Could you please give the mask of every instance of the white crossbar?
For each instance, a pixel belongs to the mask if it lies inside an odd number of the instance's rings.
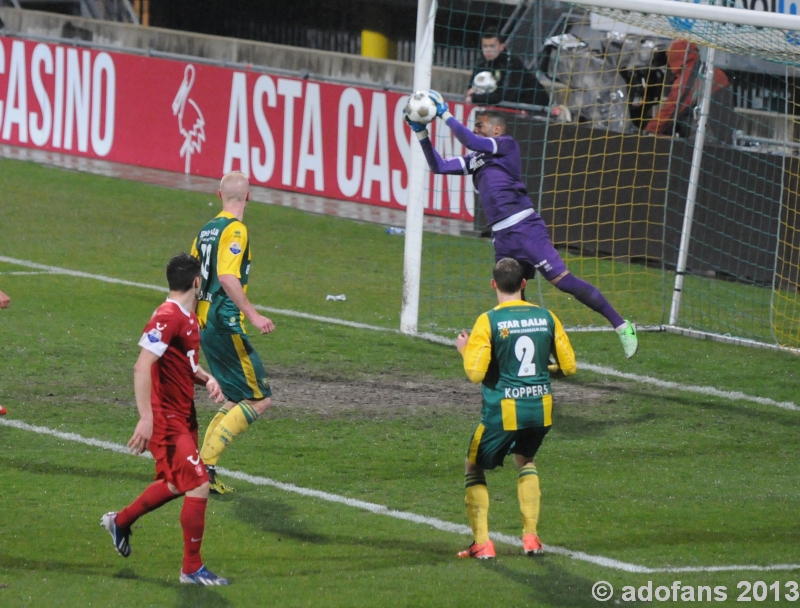
[[[579,6],[607,8],[647,14],[654,14],[735,24],[784,30],[800,31],[800,16],[781,13],[777,13],[686,2],[681,0],[580,0],[574,4]]]

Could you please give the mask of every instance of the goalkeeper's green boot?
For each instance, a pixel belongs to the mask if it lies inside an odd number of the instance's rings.
[[[630,358],[634,356],[638,350],[638,338],[635,325],[626,320],[624,325],[616,330],[621,341],[626,358]]]

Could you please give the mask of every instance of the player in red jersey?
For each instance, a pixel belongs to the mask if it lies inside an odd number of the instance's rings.
[[[166,271],[170,291],[167,300],[154,313],[145,328],[139,343],[142,349],[134,368],[134,387],[140,419],[127,446],[137,455],[148,448],[156,461],[156,479],[135,501],[119,512],[108,512],[101,518],[101,525],[111,534],[116,550],[125,558],[132,554],[129,540],[132,524],[142,516],[160,507],[181,495],[185,496],[180,518],[184,542],[184,553],[180,582],[207,585],[228,585],[229,581],[207,570],[200,555],[209,490],[209,479],[198,452],[198,426],[194,401],[194,384],[205,385],[213,399],[219,403],[225,400],[216,379],[198,365],[200,345],[198,320],[194,312],[200,287],[200,261],[187,254],[180,254],[169,260]]]

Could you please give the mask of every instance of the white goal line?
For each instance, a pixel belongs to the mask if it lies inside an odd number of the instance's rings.
[[[228,477],[247,482],[259,486],[271,487],[284,491],[329,502],[341,504],[373,513],[418,524],[427,525],[437,530],[464,535],[471,535],[472,531],[469,526],[457,524],[440,519],[392,509],[382,505],[343,496],[323,491],[306,488],[264,477],[251,475],[218,467],[218,472]],[[650,567],[633,564],[602,556],[593,555],[556,546],[543,545],[547,553],[567,557],[574,560],[586,562],[606,568],[632,573],[680,573],[703,572],[748,571],[787,571],[800,569],[800,564],[744,565],[733,565],[677,567]],[[32,425],[20,421],[0,418],[0,426],[4,426],[107,450],[121,454],[131,455],[126,446],[107,441],[84,437],[78,434],[59,431],[45,427]],[[490,533],[491,538],[499,542],[522,548],[522,542],[519,537],[498,533]],[[141,457],[152,459],[150,453],[144,452]]]
[[[710,387],[693,385],[661,380],[647,376],[622,372],[608,367],[595,365],[581,361],[580,367],[601,375],[615,377],[660,388],[696,393],[738,401],[748,401],[795,411],[800,410],[800,406],[792,402],[775,400],[768,398],[749,395],[738,391],[725,391]],[[31,268],[49,273],[89,279],[109,283],[168,293],[168,288],[159,286],[57,267],[0,255],[0,262]],[[255,308],[261,311],[314,321],[356,328],[408,336],[399,330],[341,319],[286,309],[273,308],[255,304]],[[434,334],[421,332],[411,336],[447,346],[455,346],[455,340]]]

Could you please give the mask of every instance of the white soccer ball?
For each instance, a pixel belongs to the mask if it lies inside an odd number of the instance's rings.
[[[422,124],[430,124],[436,117],[437,111],[436,104],[430,96],[427,91],[417,91],[410,96],[405,106],[404,111],[405,115],[412,121]]]
[[[479,94],[487,94],[493,92],[497,89],[497,82],[491,71],[483,71],[476,74],[473,80],[472,88]]]

